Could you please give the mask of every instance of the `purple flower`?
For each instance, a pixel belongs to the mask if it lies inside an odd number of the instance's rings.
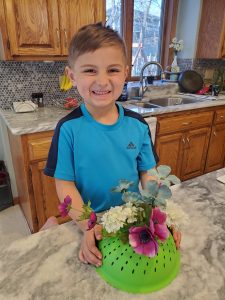
[[[90,230],[96,225],[97,219],[97,218],[96,214],[93,210],[90,214],[90,216],[88,222],[88,229],[86,230]]]
[[[136,253],[146,255],[144,256],[153,257],[158,253],[158,244],[153,235],[150,229],[146,226],[141,226],[143,227],[131,227],[129,230],[129,242],[130,244],[133,248]]]
[[[169,234],[169,232],[166,223],[166,215],[163,211],[162,213],[158,207],[152,209],[152,213],[150,219],[150,228],[152,233],[159,238],[162,242],[166,240],[168,238]]]
[[[72,207],[72,200],[70,196],[68,195],[64,198],[64,202],[59,204],[58,208],[60,213],[62,217],[64,217],[68,216],[68,214],[70,210]]]

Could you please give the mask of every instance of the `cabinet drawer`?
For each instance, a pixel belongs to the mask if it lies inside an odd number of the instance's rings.
[[[213,116],[213,112],[209,111],[209,112],[194,113],[186,115],[182,115],[171,117],[160,119],[159,117],[158,122],[158,134],[170,133],[172,132],[191,129],[196,127],[207,126],[211,125],[212,124]]]
[[[214,123],[216,124],[221,123],[225,123],[225,109],[219,109],[221,110],[217,110],[215,113],[215,118]]]
[[[28,142],[29,159],[31,160],[46,159],[48,155],[48,154],[52,139],[51,137],[46,137],[48,138],[43,138],[40,140],[32,140]]]

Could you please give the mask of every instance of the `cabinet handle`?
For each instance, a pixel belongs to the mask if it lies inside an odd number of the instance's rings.
[[[183,136],[182,141],[185,145],[185,138]]]
[[[220,115],[219,118],[223,119],[225,117],[222,115]]]
[[[68,44],[68,38],[66,29],[62,30],[64,31],[65,41],[65,48],[67,48]]]
[[[60,35],[58,27],[56,30],[57,38],[57,46],[60,47]]]
[[[216,132],[214,130],[213,135],[216,136],[217,136]]]
[[[184,122],[181,124],[187,126],[185,125],[189,125],[193,122]]]
[[[190,139],[188,137],[186,138],[188,143],[190,142]]]

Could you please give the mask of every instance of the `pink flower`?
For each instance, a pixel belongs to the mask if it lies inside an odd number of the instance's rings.
[[[90,216],[88,222],[88,229],[86,230],[90,230],[96,225],[97,219],[97,218],[96,214],[93,210],[90,214]]]
[[[72,207],[72,200],[70,196],[68,195],[64,198],[64,202],[59,204],[58,208],[60,213],[62,217],[64,217],[68,216],[68,214],[70,210]]]
[[[162,242],[166,240],[168,238],[169,234],[169,232],[166,223],[166,215],[163,211],[162,213],[158,207],[152,209],[152,213],[150,219],[150,224],[151,232],[153,232],[154,236],[157,236]]]
[[[150,229],[146,226],[141,226],[143,227],[131,227],[129,230],[129,242],[130,244],[133,248],[136,253],[146,255],[144,256],[153,257],[158,253],[158,244],[153,235]]]

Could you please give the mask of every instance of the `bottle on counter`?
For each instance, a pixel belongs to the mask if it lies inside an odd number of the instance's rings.
[[[39,92],[41,93],[32,93],[32,98],[34,101],[36,105],[37,103],[38,107],[44,107],[43,94],[44,93]]]

